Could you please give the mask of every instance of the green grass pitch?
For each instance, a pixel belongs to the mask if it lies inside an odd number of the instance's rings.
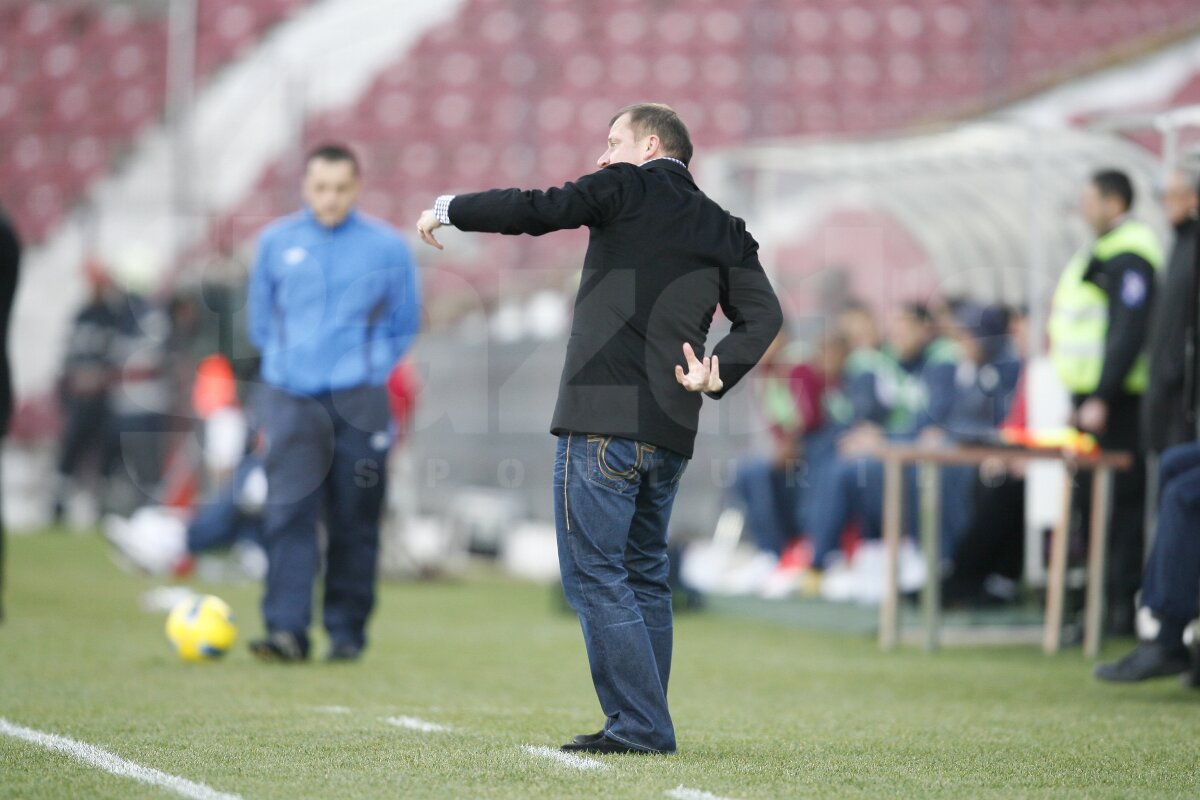
[[[681,750],[671,757],[606,757],[603,771],[581,771],[524,752],[523,745],[555,747],[574,734],[600,725],[576,620],[558,610],[549,590],[486,575],[457,583],[384,584],[366,660],[354,665],[263,665],[251,660],[243,643],[259,633],[257,586],[199,586],[229,600],[240,618],[238,648],[220,664],[188,665],[176,660],[163,637],[163,615],[140,612],[137,598],[155,582],[125,575],[112,565],[100,538],[48,534],[9,537],[7,620],[0,628],[0,719],[96,745],[125,759],[247,798],[662,798],[679,786],[725,798],[891,797],[992,798],[1200,797],[1200,695],[1169,679],[1149,685],[1114,687],[1096,684],[1077,649],[1049,659],[1029,647],[954,649],[931,655],[912,649],[883,655],[864,637],[799,632],[765,622],[710,614],[679,618],[671,696]],[[0,798],[171,797],[166,790],[115,776],[20,740],[0,735]],[[410,716],[447,726],[447,731],[421,732],[388,725],[388,716]],[[1129,646],[1119,642],[1107,648],[1110,656]]]

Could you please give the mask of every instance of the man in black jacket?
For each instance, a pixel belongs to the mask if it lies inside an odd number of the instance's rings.
[[[1147,378],[1144,346],[1155,295],[1157,269],[1161,264],[1161,255],[1154,231],[1131,216],[1135,192],[1130,178],[1119,170],[1105,169],[1094,173],[1081,194],[1081,212],[1097,239],[1076,253],[1063,271],[1054,294],[1049,327],[1051,360],[1060,379],[1072,394],[1072,425],[1095,436],[1102,449],[1131,452],[1136,457],[1132,468],[1115,476],[1110,521],[1108,571],[1106,583],[1107,629],[1111,635],[1132,635],[1134,628],[1134,598],[1140,583],[1144,544],[1145,471],[1140,436],[1140,405]],[[1073,504],[1077,532],[1085,530],[1090,511],[1090,476],[1080,476]]]
[[[21,255],[21,245],[14,228],[2,210],[0,210],[0,438],[7,433],[13,405],[7,343],[9,323],[17,285],[19,264]],[[2,521],[0,521],[0,621],[4,618],[3,599],[4,571],[4,533]]]
[[[674,751],[677,743],[666,700],[672,648],[672,618],[666,545],[669,516],[680,478],[693,452],[702,392],[719,399],[755,365],[782,326],[781,308],[757,258],[758,245],[743,224],[699,191],[688,170],[692,147],[686,127],[672,109],[661,104],[639,104],[620,110],[611,121],[607,149],[598,160],[598,170],[560,188],[543,191],[498,190],[438,198],[434,208],[423,212],[417,226],[423,241],[442,249],[432,232],[443,224],[470,231],[536,235],[587,225],[590,236],[551,432],[558,437],[554,492],[559,557],[565,595],[580,617],[595,687],[607,720],[600,733],[580,735],[562,748],[569,751],[663,753]],[[733,325],[707,357],[704,344],[717,305]]]
[[[1188,412],[1189,399],[1185,397],[1185,367],[1196,330],[1197,298],[1195,253],[1197,240],[1198,215],[1200,211],[1200,187],[1188,176],[1176,171],[1169,179],[1163,197],[1166,213],[1175,230],[1175,242],[1168,261],[1158,301],[1153,309],[1148,338],[1149,378],[1142,404],[1142,433],[1145,450],[1160,453],[1173,446],[1195,440],[1196,430]]]

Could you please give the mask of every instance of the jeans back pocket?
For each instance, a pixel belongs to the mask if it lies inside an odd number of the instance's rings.
[[[625,489],[632,481],[636,481],[643,465],[645,454],[654,450],[653,446],[632,440],[606,435],[589,434],[587,438],[588,458],[589,465],[588,476],[591,481],[620,491]]]

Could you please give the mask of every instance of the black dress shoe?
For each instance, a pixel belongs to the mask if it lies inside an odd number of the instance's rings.
[[[643,755],[652,754],[656,752],[629,746],[602,735],[598,740],[580,743],[574,741],[561,746],[560,751],[578,753],[609,754],[636,754]]]
[[[262,639],[254,640],[249,643],[249,649],[254,656],[263,661],[273,662],[294,663],[307,661],[309,649],[307,639],[293,633],[284,631],[276,631],[270,633]]]
[[[1095,677],[1105,682],[1136,682],[1158,677],[1165,677],[1186,672],[1190,666],[1189,652],[1183,647],[1169,649],[1163,644],[1153,641],[1145,641],[1139,643],[1134,650],[1116,662],[1097,665],[1094,670]]]
[[[598,741],[604,738],[604,731],[603,729],[595,733],[589,734],[582,734],[576,735],[573,739],[573,744],[586,744]]]
[[[1186,627],[1182,639],[1189,654],[1191,663],[1189,669],[1181,678],[1184,686],[1189,688],[1200,689],[1200,629],[1200,623],[1193,621]]]

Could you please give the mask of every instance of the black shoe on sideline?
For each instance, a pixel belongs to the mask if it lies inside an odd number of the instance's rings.
[[[309,648],[307,640],[291,632],[275,631],[260,639],[251,641],[248,646],[252,654],[260,660],[270,662],[295,663],[307,661]]]
[[[1189,670],[1191,665],[1188,651],[1182,647],[1170,649],[1156,641],[1143,641],[1131,652],[1119,660],[1111,663],[1097,665],[1094,670],[1094,674],[1097,679],[1107,682],[1136,682],[1159,677],[1178,675]]]
[[[1182,677],[1183,685],[1188,688],[1200,689],[1200,634],[1200,623],[1193,621],[1186,628],[1182,638],[1189,654],[1191,662],[1189,669]]]
[[[573,744],[588,744],[596,742],[604,738],[604,731],[603,729],[597,732],[589,734],[580,734],[575,736],[572,741]]]
[[[326,662],[333,662],[342,663],[358,661],[362,655],[362,648],[352,644],[346,643],[334,643],[330,648],[326,656]]]
[[[573,742],[562,745],[560,750],[565,752],[599,754],[629,754],[648,755],[656,752],[632,747],[602,735],[598,740],[581,743]]]

